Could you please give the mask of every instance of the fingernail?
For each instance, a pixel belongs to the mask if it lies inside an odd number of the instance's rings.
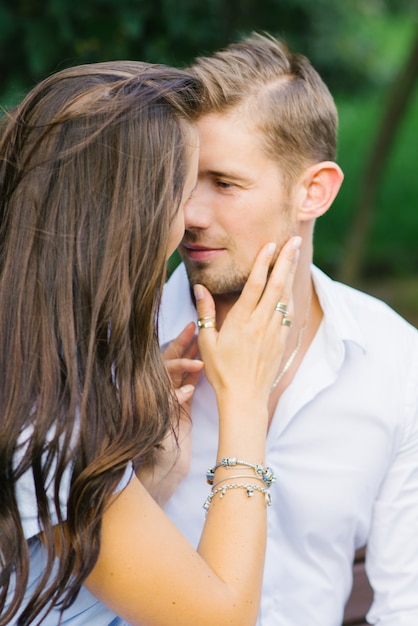
[[[204,292],[202,286],[199,284],[195,284],[193,287],[194,295],[196,300],[202,300],[204,297]]]
[[[292,238],[291,241],[290,245],[291,249],[298,250],[296,249],[300,248],[302,242],[302,238],[300,236],[296,236]]]
[[[182,392],[182,393],[187,394],[193,393],[195,388],[194,386],[190,384],[187,384],[179,388]]]
[[[266,251],[267,255],[272,256],[274,253],[276,249],[277,245],[275,242],[269,242],[266,247]]]

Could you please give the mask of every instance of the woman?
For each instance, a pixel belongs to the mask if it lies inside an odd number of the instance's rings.
[[[183,207],[197,181],[198,138],[193,122],[198,110],[199,84],[187,72],[135,62],[111,62],[67,69],[44,80],[4,121],[0,144],[0,338],[1,342],[0,397],[0,624],[121,624],[161,625],[250,624],[256,622],[265,546],[266,507],[272,476],[263,465],[269,391],[282,354],[287,328],[275,305],[289,301],[299,240],[295,238],[286,245],[267,280],[275,252],[273,243],[261,249],[244,292],[218,334],[213,301],[204,286],[195,286],[200,329],[199,348],[220,407],[219,453],[211,473],[212,491],[207,503],[207,520],[197,552],[191,547],[170,522],[133,471],[160,450],[178,432],[180,404],[189,400],[202,363],[193,359],[197,350],[192,344],[185,358],[171,361],[168,368],[179,389],[175,391],[158,346],[156,320],[167,260],[183,235]],[[189,327],[178,340],[180,344],[191,337]],[[219,462],[234,456],[239,462]]]

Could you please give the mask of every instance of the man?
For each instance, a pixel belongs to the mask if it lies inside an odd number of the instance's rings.
[[[352,562],[356,549],[367,544],[366,568],[375,596],[367,620],[381,626],[416,626],[418,622],[418,332],[380,301],[333,281],[312,265],[314,221],[330,208],[344,177],[335,160],[337,117],[334,102],[322,80],[304,57],[290,54],[281,42],[257,34],[210,57],[197,59],[194,69],[206,85],[199,125],[201,148],[197,189],[185,207],[186,232],[180,248],[182,263],[166,285],[160,321],[161,340],[164,345],[197,317],[189,284],[202,283],[212,291],[216,302],[218,328],[238,297],[257,252],[268,241],[275,240],[280,248],[291,235],[302,235],[302,244],[293,293],[293,314],[278,306],[277,314],[292,320],[286,351],[272,388],[266,462],[278,476],[271,490],[273,502],[268,515],[269,533],[259,626],[337,626],[342,623],[344,607],[352,584]],[[216,463],[217,419],[215,396],[206,379],[201,376],[192,401],[192,459],[189,473],[167,505],[167,512],[193,543],[197,543],[204,517],[202,506],[210,487],[205,483],[205,471]]]

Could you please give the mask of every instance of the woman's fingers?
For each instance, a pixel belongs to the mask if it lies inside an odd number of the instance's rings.
[[[198,359],[180,358],[178,359],[171,359],[165,361],[166,368],[169,374],[172,379],[179,376],[183,376],[184,373],[188,373],[199,372],[202,368],[203,364],[201,360]]]
[[[301,244],[301,236],[294,236],[284,245],[280,252],[269,277],[273,255],[276,249],[276,244],[272,242],[265,245],[258,255],[239,299],[234,308],[237,315],[247,315],[260,308],[260,302],[262,305],[262,310],[269,311],[267,302],[276,299],[275,305],[281,295],[288,302],[290,298],[298,251]]]
[[[265,288],[269,270],[276,247],[275,242],[270,242],[263,247],[257,256],[249,276],[238,301],[234,307],[237,312],[250,313],[256,307]]]
[[[205,343],[213,344],[217,337],[216,322],[216,313],[214,301],[210,293],[203,285],[195,284],[193,288],[196,302],[197,313],[198,315],[197,325],[199,333],[199,345],[202,345],[202,341]]]
[[[168,360],[183,357],[193,358],[197,356],[198,352],[197,343],[195,339],[195,333],[196,325],[191,321],[183,330],[165,349],[163,353],[164,358]]]
[[[282,248],[275,263],[268,279],[267,278],[271,262],[271,258],[274,253],[275,248],[274,244],[268,244],[262,249],[255,262],[247,282],[237,304],[248,312],[251,312],[261,306],[266,312],[273,311],[275,306],[278,301],[283,299],[287,305],[290,299],[298,253],[301,243],[301,237],[295,236],[290,239]],[[269,306],[274,302],[273,307]]]
[[[180,405],[183,405],[190,401],[194,392],[195,386],[191,384],[186,384],[176,389],[175,391],[177,398],[178,401]]]
[[[178,389],[182,386],[188,384],[195,385],[198,379],[200,373],[203,368],[203,363],[201,360],[184,358],[182,359],[174,359],[165,362],[166,367],[173,384],[176,389]]]
[[[189,389],[185,392],[179,390],[184,386],[195,385],[203,366],[203,362],[196,358],[198,351],[197,339],[195,336],[196,325],[192,322],[186,326],[176,339],[171,342],[163,352],[166,367],[176,391],[181,404],[191,398],[189,396],[184,400],[185,394],[190,394]]]
[[[299,249],[301,242],[301,237],[294,237],[286,243],[274,265],[262,297],[260,303],[265,309],[267,314],[273,315],[278,313],[288,320],[290,326],[293,312],[292,307],[292,292],[299,254]]]

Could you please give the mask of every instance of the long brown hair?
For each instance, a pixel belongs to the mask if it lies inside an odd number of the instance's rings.
[[[175,401],[160,353],[156,329],[157,310],[164,281],[168,234],[172,219],[180,204],[187,167],[191,123],[198,107],[199,82],[185,71],[135,62],[111,62],[70,68],[51,76],[34,88],[18,108],[3,117],[0,145],[0,615],[12,580],[17,583],[12,602],[0,618],[0,625],[6,625],[21,607],[28,580],[28,551],[16,499],[15,482],[26,472],[32,473],[38,506],[37,514],[48,556],[44,576],[21,614],[19,623],[30,623],[59,602],[64,609],[73,602],[83,582],[98,558],[102,512],[129,462],[148,454],[162,439],[171,425],[170,415]],[[66,534],[62,531],[58,572],[53,570],[56,541],[53,526],[66,520]],[[59,502],[63,474],[72,467],[66,515]],[[52,478],[55,500],[52,506],[47,496],[47,485]]]

